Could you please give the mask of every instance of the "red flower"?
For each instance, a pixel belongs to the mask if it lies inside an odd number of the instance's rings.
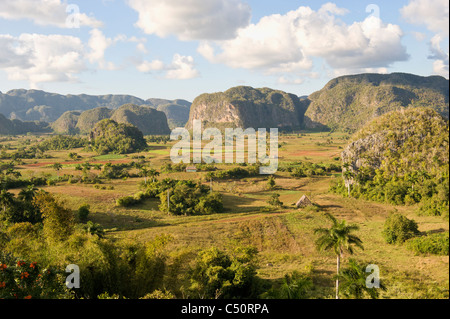
[[[17,263],[17,267],[18,265],[19,267],[25,265],[25,262],[23,261],[18,261]]]
[[[28,272],[25,272],[21,273],[21,279],[28,278],[29,274]]]
[[[0,288],[4,288],[6,285],[6,283],[4,282],[0,282]]]
[[[7,265],[5,264],[0,264],[0,270],[6,269],[7,267]]]
[[[34,269],[35,268],[37,263],[35,262],[33,262],[29,265],[31,266],[29,267]]]
[[[33,296],[29,295],[25,297],[23,298],[25,299],[31,299],[32,297]]]

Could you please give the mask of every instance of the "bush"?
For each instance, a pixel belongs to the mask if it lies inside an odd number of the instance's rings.
[[[269,205],[277,207],[282,207],[284,203],[279,200],[280,194],[274,193],[276,194],[272,194],[272,195],[268,202]]]
[[[135,205],[139,203],[139,200],[136,200],[134,196],[126,196],[121,198],[120,198],[116,200],[116,205],[122,207],[129,207]]]
[[[432,254],[436,255],[449,256],[449,233],[447,232],[443,233],[430,234],[426,236],[415,238],[408,240],[406,244],[408,249],[412,250],[415,254]]]
[[[210,298],[223,298],[227,299],[234,298],[256,298],[260,292],[259,290],[260,286],[256,271],[256,265],[257,249],[250,247],[237,247],[232,254],[228,254],[214,247],[202,251],[198,254],[194,268],[190,272],[190,277],[192,285],[189,289],[194,293],[193,297]]]
[[[399,213],[393,212],[388,217],[385,222],[384,227],[382,234],[385,239],[389,244],[393,244],[402,243],[409,239],[414,237],[419,234],[418,227],[417,223],[413,220],[407,218]]]
[[[80,222],[85,223],[87,220],[88,216],[90,212],[90,205],[86,204],[80,206],[77,212],[78,220],[79,218]]]

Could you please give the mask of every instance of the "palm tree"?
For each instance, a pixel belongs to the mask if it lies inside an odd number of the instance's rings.
[[[326,212],[325,217],[330,220],[332,224],[330,228],[318,228],[314,230],[314,234],[318,234],[321,236],[315,241],[316,247],[319,251],[327,251],[331,250],[337,255],[337,276],[340,272],[340,262],[342,255],[345,250],[352,254],[354,253],[354,246],[363,249],[362,241],[357,237],[351,234],[354,231],[358,230],[359,228],[356,224],[347,225],[346,220],[338,221],[335,217]],[[336,280],[336,299],[339,299],[339,277]]]
[[[3,212],[5,212],[8,206],[10,206],[13,204],[14,196],[13,194],[4,189],[0,192],[0,203],[3,207]]]
[[[38,189],[33,185],[29,185],[18,194],[18,198],[23,201],[26,201],[31,202],[35,196]]]
[[[152,179],[154,183],[155,181],[155,177],[159,176],[160,174],[159,172],[154,169],[150,169],[148,173],[148,177],[149,175]]]
[[[5,173],[6,176],[12,176],[16,178],[18,178],[22,176],[20,172],[15,171],[14,168],[9,168]]]
[[[140,169],[140,175],[144,177],[145,183],[146,185],[147,183],[147,178],[149,175],[149,171],[146,167],[142,167],[138,169]]]
[[[58,163],[54,163],[52,166],[52,167],[56,172],[57,170],[58,177],[59,175],[59,171],[63,168],[62,164]]]
[[[345,296],[354,298],[355,299],[362,299],[366,293],[370,298],[375,299],[379,298],[379,289],[385,291],[386,287],[380,282],[379,288],[369,288],[366,283],[367,277],[366,268],[355,260],[350,258],[347,268],[342,269],[338,277],[340,278],[341,282],[341,287],[343,292]]]

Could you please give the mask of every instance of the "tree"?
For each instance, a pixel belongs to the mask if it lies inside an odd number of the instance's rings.
[[[90,205],[88,204],[83,204],[83,205],[79,207],[77,212],[78,218],[80,221],[80,222],[84,223],[87,222],[87,219],[90,212]]]
[[[279,198],[280,196],[280,194],[272,194],[271,198],[269,199],[268,204],[277,207],[281,207],[283,206],[283,202],[281,202]]]
[[[195,293],[201,298],[213,298],[217,299],[222,298],[228,299],[233,298],[255,298],[258,293],[258,289],[256,271],[256,264],[257,250],[252,247],[236,247],[231,255],[214,247],[199,252],[197,257],[195,266],[190,272],[191,285],[190,290]]]
[[[41,191],[34,197],[34,203],[42,213],[43,221],[43,230],[46,238],[51,241],[64,241],[74,232],[74,216],[70,211],[66,209],[56,200],[54,196],[46,192]]]
[[[271,176],[268,178],[267,187],[269,190],[273,190],[275,188],[276,184],[275,180],[273,176]]]
[[[160,174],[159,172],[154,169],[150,169],[148,172],[148,176],[152,178],[153,182],[155,182],[155,178],[159,176]]]
[[[18,194],[18,199],[23,201],[30,202],[33,200],[38,190],[34,185],[29,185]]]
[[[330,228],[318,228],[314,230],[314,233],[319,235],[315,243],[316,247],[319,251],[327,251],[332,250],[337,257],[337,273],[339,276],[340,270],[340,263],[342,255],[345,250],[352,254],[354,253],[354,247],[364,249],[360,239],[351,233],[359,229],[359,228],[356,224],[347,225],[346,220],[338,221],[335,217],[326,212],[325,216],[332,224]],[[336,280],[336,299],[339,299],[339,277]]]
[[[386,287],[380,282],[379,288],[368,288],[366,282],[368,274],[364,265],[360,264],[354,259],[350,259],[346,268],[342,269],[338,276],[341,281],[341,289],[344,295],[351,298],[358,299],[363,299],[365,295],[366,295],[373,299],[378,299],[379,295],[379,289],[386,291]]]
[[[283,279],[283,283],[279,291],[276,295],[277,299],[306,299],[307,294],[309,290],[313,287],[313,283],[311,279],[295,271],[291,274],[286,274]]]
[[[1,204],[3,208],[3,212],[5,213],[7,209],[8,208],[13,204],[14,200],[14,195],[6,190],[2,190],[0,193],[0,204]]]
[[[54,163],[52,166],[52,167],[58,174],[59,176],[59,171],[63,168],[62,164],[58,163]]]

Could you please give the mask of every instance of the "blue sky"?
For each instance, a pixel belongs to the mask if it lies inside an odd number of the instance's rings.
[[[279,89],[302,96],[320,89],[331,79],[341,75],[368,72],[407,72],[426,76],[437,75],[448,77],[448,40],[449,6],[447,0],[358,1],[230,0],[41,0],[0,0],[0,91],[4,92],[17,88],[34,88],[62,94],[129,94],[143,98],[192,99],[203,93],[223,91],[238,85]]]

